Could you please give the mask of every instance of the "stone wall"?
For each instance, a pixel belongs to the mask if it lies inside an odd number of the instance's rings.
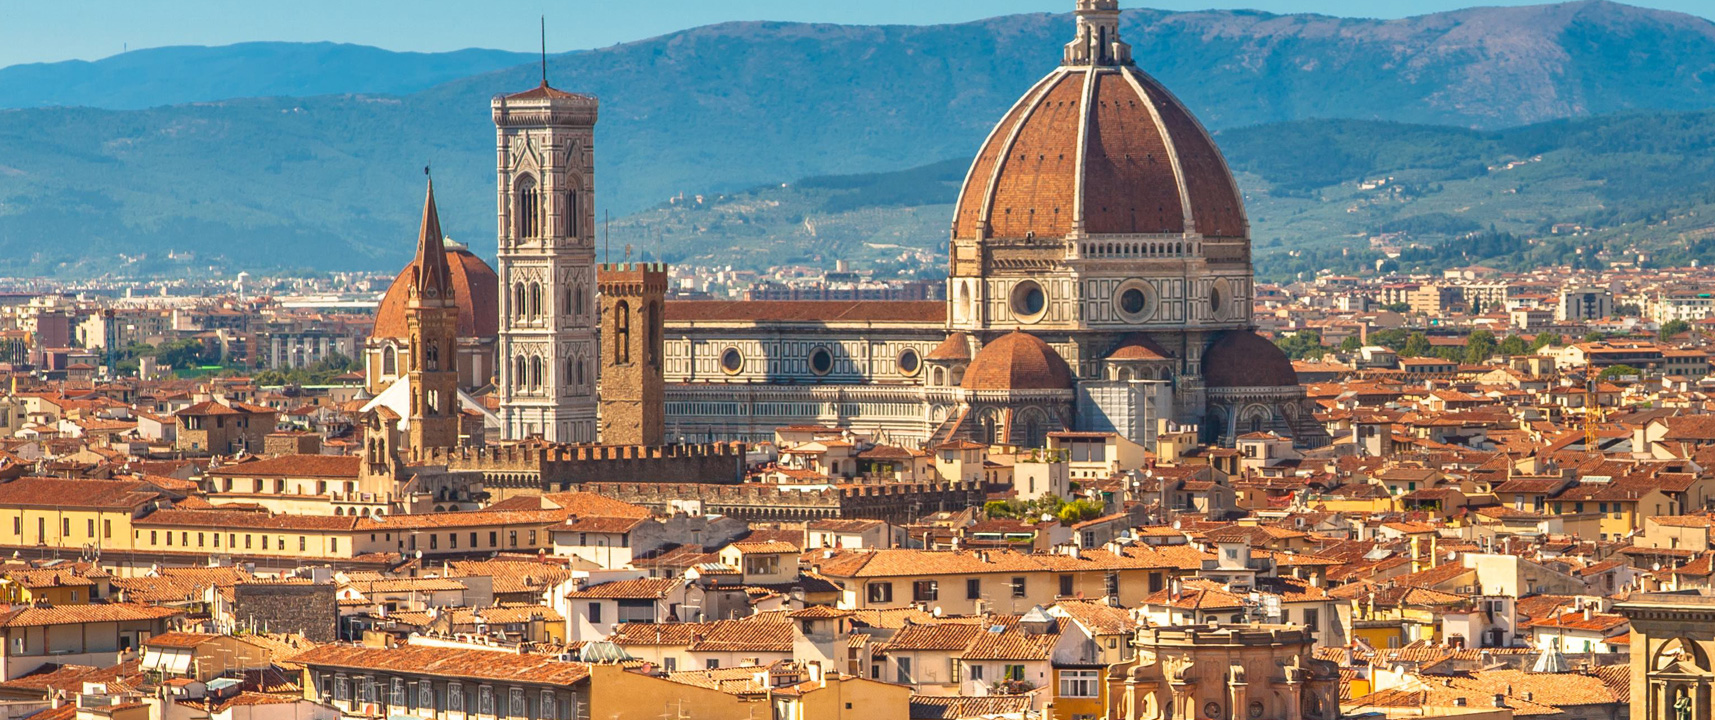
[[[799,521],[832,518],[880,519],[896,523],[910,522],[926,514],[944,510],[957,510],[981,504],[986,499],[986,489],[982,483],[904,483],[868,486],[807,489],[757,483],[724,486],[690,483],[667,483],[597,482],[583,485],[583,490],[664,511],[696,504],[705,512],[750,520]]]
[[[338,611],[334,583],[247,583],[234,586],[235,596],[233,614],[235,621],[242,625],[252,623],[258,628],[273,632],[297,632],[314,642],[325,643],[338,641]]]
[[[528,487],[545,491],[567,490],[591,482],[666,482],[729,485],[742,482],[745,469],[745,446],[737,443],[712,443],[706,444],[646,447],[629,445],[563,445],[544,447],[507,446],[483,448],[432,449],[423,460],[428,465],[446,465],[449,471],[481,472],[485,488]]]

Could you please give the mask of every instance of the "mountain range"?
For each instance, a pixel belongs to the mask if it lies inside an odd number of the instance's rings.
[[[491,95],[533,87],[542,71],[524,55],[478,51],[412,55],[346,45],[263,44],[139,51],[98,62],[0,68],[0,191],[0,272],[62,274],[171,272],[188,268],[392,269],[408,257],[420,200],[422,165],[433,165],[447,232],[490,256],[493,232]],[[1505,128],[1621,114],[1692,118],[1715,102],[1715,24],[1686,15],[1593,0],[1531,7],[1481,8],[1388,21],[1230,11],[1126,11],[1121,27],[1140,67],[1160,78],[1214,131],[1241,173],[1260,244],[1321,247],[1376,230],[1356,222],[1284,223],[1268,200],[1292,195],[1324,205],[1323,188],[1362,184],[1361,166],[1341,159],[1387,155],[1430,156],[1447,137],[1486,137]],[[670,197],[733,196],[810,177],[894,172],[967,159],[1006,107],[1055,64],[1073,26],[1069,15],[1034,14],[936,26],[857,26],[732,22],[548,59],[553,85],[599,96],[597,202],[640,244],[653,236],[667,253],[670,228],[647,225]],[[935,248],[944,240],[946,218],[925,210],[909,227],[891,226],[870,244]],[[757,240],[748,233],[699,233],[693,258]],[[1649,198],[1673,186],[1647,173],[1604,178],[1603,183],[1638,181],[1624,195]],[[1499,202],[1449,227],[1488,226],[1509,211]],[[1510,145],[1464,159],[1475,164],[1512,151]],[[934,207],[928,195],[885,207]],[[1391,133],[1398,122],[1438,130]],[[1288,174],[1268,163],[1293,156]],[[1326,132],[1347,144],[1329,153]],[[1555,216],[1551,197],[1535,215]]]

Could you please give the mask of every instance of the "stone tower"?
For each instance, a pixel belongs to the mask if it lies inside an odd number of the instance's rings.
[[[449,447],[458,444],[460,410],[458,405],[457,338],[458,308],[431,182],[427,191],[405,314],[410,343],[409,372],[410,409],[408,442],[412,453],[417,454],[428,448]]]
[[[663,317],[667,278],[665,264],[600,265],[598,276],[602,318],[600,440],[603,444],[658,446],[664,442],[664,412]]]
[[[550,442],[594,443],[597,431],[593,183],[594,179],[593,134],[598,104],[594,98],[556,90],[545,83],[533,90],[495,98],[491,105],[497,136],[498,273],[501,284],[499,310],[498,385],[502,439],[511,441],[537,435]]]

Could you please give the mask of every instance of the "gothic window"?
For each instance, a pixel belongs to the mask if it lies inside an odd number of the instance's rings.
[[[574,300],[575,290],[567,289],[564,294],[562,306],[563,313],[567,315],[574,315]]]
[[[577,377],[576,381],[578,386],[584,386],[586,383],[586,373],[587,359],[580,358],[577,362]]]
[[[540,357],[532,356],[529,362],[529,386],[532,391],[540,391],[542,383],[542,362]]]
[[[426,415],[435,415],[440,413],[441,405],[439,392],[435,390],[430,390],[427,392]]]
[[[397,364],[396,353],[393,347],[390,346],[383,348],[381,366],[382,364],[381,374],[384,376],[393,376],[397,374]]]
[[[577,378],[578,373],[577,370],[578,360],[574,359],[567,359],[565,366],[565,382],[569,385],[578,385],[582,383]]]
[[[524,283],[520,282],[514,284],[513,293],[513,306],[512,311],[514,316],[524,316],[526,305],[526,291]]]
[[[615,364],[629,364],[630,308],[626,301],[621,300],[615,305],[614,318],[614,346],[613,355]]]
[[[523,355],[519,355],[515,358],[514,365],[514,370],[511,384],[515,387],[521,389],[524,387],[527,379],[527,360]]]
[[[431,371],[435,371],[439,369],[439,349],[435,343],[427,343],[424,348],[425,362],[425,369]]]
[[[580,204],[580,197],[581,193],[575,188],[566,194],[566,236],[581,237],[582,216]]]
[[[585,313],[584,294],[580,285],[574,287],[572,294],[572,301],[574,309],[574,315],[581,316]]]
[[[529,284],[528,293],[528,306],[529,310],[528,314],[532,317],[538,317],[542,314],[541,287],[540,283],[534,282]]]
[[[535,181],[527,176],[522,176],[517,184],[518,236],[522,238],[538,238],[540,214],[539,197]]]

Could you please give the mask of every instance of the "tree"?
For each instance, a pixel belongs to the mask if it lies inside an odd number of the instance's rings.
[[[1631,376],[1641,376],[1641,373],[1635,368],[1631,366],[1622,364],[1618,364],[1609,367],[1603,370],[1598,376],[1599,379],[1608,380],[1620,377]]]
[[[1496,353],[1498,346],[1494,335],[1491,331],[1480,329],[1471,333],[1467,338],[1463,361],[1468,364],[1479,364],[1485,362]]]
[[[1676,319],[1662,324],[1659,330],[1660,339],[1665,342],[1676,335],[1690,331],[1691,327],[1690,323],[1684,320]]]
[[[1533,340],[1530,346],[1531,351],[1536,351],[1548,346],[1553,346],[1557,347],[1564,344],[1564,337],[1556,333],[1539,333]]]
[[[1521,336],[1515,335],[1510,335],[1501,341],[1498,347],[1498,352],[1502,355],[1507,357],[1527,354],[1532,351],[1530,345]]]
[[[1290,335],[1284,336],[1276,340],[1276,345],[1291,359],[1318,359],[1325,354],[1326,348],[1321,345],[1321,339],[1319,333],[1309,330],[1303,330]]]
[[[1432,351],[1432,347],[1423,333],[1412,333],[1398,352],[1401,357],[1418,357],[1430,355]]]
[[[1101,516],[1105,508],[1101,503],[1087,499],[1080,499],[1062,505],[1055,514],[1062,524],[1069,525]]]
[[[1410,307],[1408,303],[1402,302],[1397,302],[1395,303],[1389,303],[1381,306],[1382,309],[1402,314],[1410,312]]]
[[[1362,346],[1362,341],[1355,335],[1349,335],[1341,343],[1339,347],[1341,351],[1349,353],[1359,351]]]

